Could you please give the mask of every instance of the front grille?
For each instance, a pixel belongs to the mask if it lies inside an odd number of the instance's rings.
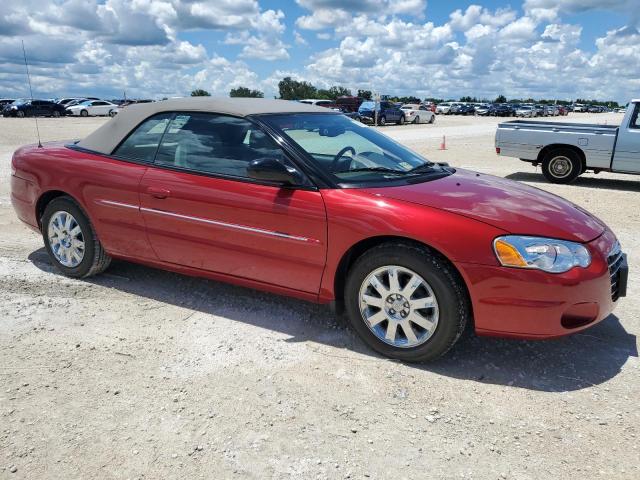
[[[617,241],[607,259],[609,269],[611,284],[611,297],[614,302],[619,299],[620,268],[623,263],[623,254],[619,244]]]

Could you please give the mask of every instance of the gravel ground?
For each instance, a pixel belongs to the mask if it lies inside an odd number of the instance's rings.
[[[324,307],[117,261],[104,275],[83,281],[67,279],[54,272],[37,235],[18,223],[10,206],[8,178],[12,150],[35,139],[34,119],[0,119],[0,474],[0,478],[120,479],[317,478],[635,479],[640,478],[639,425],[640,372],[638,359],[640,256],[640,184],[637,177],[607,174],[588,174],[569,187],[550,185],[528,164],[495,156],[493,147],[496,119],[439,116],[435,125],[384,127],[385,132],[432,159],[522,181],[564,196],[598,215],[615,230],[631,263],[629,294],[610,318],[583,333],[555,341],[531,342],[467,337],[443,359],[429,365],[406,365],[374,355]],[[105,119],[40,119],[42,140],[82,138]],[[569,120],[618,123],[621,114],[574,114]],[[438,150],[442,134],[447,136],[447,150]]]

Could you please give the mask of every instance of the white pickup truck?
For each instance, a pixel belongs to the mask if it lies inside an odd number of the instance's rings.
[[[640,174],[640,99],[630,102],[621,125],[617,126],[523,120],[505,122],[498,125],[495,142],[497,155],[519,158],[536,166],[541,164],[544,176],[552,183],[569,183],[589,169],[597,173],[603,171]]]

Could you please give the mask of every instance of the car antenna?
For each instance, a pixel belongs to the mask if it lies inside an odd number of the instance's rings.
[[[28,82],[30,92],[30,96],[32,105],[33,105],[33,96],[28,65],[24,43],[22,39],[22,46],[25,65]],[[37,115],[34,114],[34,118],[36,126],[37,137],[38,141],[38,148],[42,148],[42,144],[40,138],[39,128],[37,119]]]

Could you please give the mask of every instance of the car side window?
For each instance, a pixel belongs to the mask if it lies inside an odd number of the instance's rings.
[[[637,103],[634,108],[630,122],[629,128],[634,129],[640,129],[640,103]]]
[[[161,139],[173,115],[169,113],[162,113],[149,118],[142,123],[114,150],[113,155],[127,159],[145,162],[152,162],[157,150]]]
[[[247,167],[252,160],[263,158],[272,158],[288,165],[293,166],[286,157],[284,151],[256,125],[244,119],[226,115],[203,113],[177,113],[167,129],[157,153],[155,160],[156,164],[185,169],[198,172],[245,178],[248,178]]]

